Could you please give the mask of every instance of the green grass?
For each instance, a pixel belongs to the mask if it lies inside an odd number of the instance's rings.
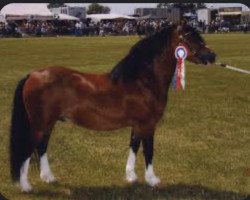
[[[53,132],[48,152],[52,170],[60,183],[49,185],[40,181],[37,158],[33,157],[31,164],[29,178],[34,189],[32,194],[22,194],[19,189],[11,183],[9,172],[9,157],[8,152],[10,119],[13,95],[17,82],[29,72],[50,65],[61,65],[82,71],[99,73],[109,71],[126,54],[129,49],[138,39],[134,37],[79,38],[64,37],[58,38],[0,39],[0,111],[1,115],[0,124],[0,191],[10,200],[35,199],[51,199],[55,200],[68,199],[182,199],[190,200],[211,199],[244,199],[250,192],[250,76],[215,66],[209,67],[197,66],[187,62],[187,83],[185,92],[176,93],[170,88],[168,106],[162,120],[159,124],[156,132],[154,166],[156,174],[161,178],[163,184],[161,189],[153,190],[144,183],[144,161],[141,148],[138,155],[136,170],[139,177],[139,183],[135,185],[128,185],[125,180],[125,166],[128,153],[128,147],[130,135],[130,129],[123,129],[111,132],[97,132],[78,127],[68,122],[59,122]],[[250,35],[238,34],[205,35],[206,42],[219,55],[219,60],[235,66],[250,70]]]

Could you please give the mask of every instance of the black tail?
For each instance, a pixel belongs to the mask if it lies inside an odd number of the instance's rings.
[[[18,84],[15,93],[13,105],[12,118],[11,124],[10,147],[10,169],[13,182],[19,180],[20,176],[20,169],[23,162],[31,155],[32,151],[32,141],[31,137],[30,124],[29,122],[27,113],[24,105],[23,98],[23,90],[25,83],[28,78],[28,76],[18,82]]]

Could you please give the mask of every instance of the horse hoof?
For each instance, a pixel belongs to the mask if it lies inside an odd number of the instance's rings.
[[[137,181],[137,177],[135,173],[130,171],[127,171],[126,176],[126,180],[130,183],[136,183]]]
[[[146,182],[147,182],[149,186],[154,187],[154,188],[159,186],[161,182],[159,178],[155,176],[150,176],[152,177],[146,177]]]
[[[47,183],[55,183],[56,181],[55,177],[51,174],[41,174],[40,176],[41,180],[42,180]]]
[[[26,184],[22,184],[21,187],[21,191],[25,193],[28,193],[32,191],[32,188],[30,184],[28,183],[24,183]]]
[[[137,183],[137,177],[135,178],[127,178],[129,177],[126,178],[128,183],[133,184]]]

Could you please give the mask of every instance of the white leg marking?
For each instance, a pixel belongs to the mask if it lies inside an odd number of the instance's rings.
[[[136,158],[136,156],[132,149],[130,149],[129,156],[127,161],[126,170],[126,177],[127,181],[133,183],[131,182],[136,182],[137,178],[137,177],[134,170]]]
[[[44,181],[48,183],[55,182],[55,180],[56,180],[51,171],[49,165],[47,157],[47,156],[46,152],[40,159],[40,170],[41,170],[40,174],[40,178]]]
[[[29,167],[30,157],[24,161],[21,167],[20,172],[20,182],[21,190],[24,192],[29,192],[33,189],[32,188],[29,182],[28,181],[28,171]]]
[[[153,187],[160,183],[160,179],[159,178],[155,176],[155,174],[153,170],[153,166],[152,165],[148,165],[148,166],[145,172],[145,179],[148,184]]]

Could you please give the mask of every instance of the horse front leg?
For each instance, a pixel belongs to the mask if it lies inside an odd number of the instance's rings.
[[[144,154],[146,167],[145,172],[145,179],[148,184],[153,187],[158,185],[160,183],[160,179],[157,177],[156,176],[154,172],[152,163],[153,157],[154,145],[154,135],[153,133],[146,136],[142,139],[143,147],[143,152]]]
[[[132,130],[130,142],[130,147],[129,154],[126,166],[126,178],[128,182],[132,183],[137,181],[137,177],[134,168],[135,168],[136,156],[137,153],[140,145],[141,139],[141,138],[136,135],[135,134],[133,130]]]

